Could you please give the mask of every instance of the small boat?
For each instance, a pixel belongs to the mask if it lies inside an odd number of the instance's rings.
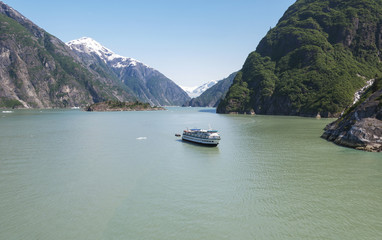
[[[182,136],[182,140],[196,143],[211,146],[216,146],[218,145],[221,138],[217,130],[213,130],[195,129],[186,129],[188,130],[184,130]]]
[[[176,133],[175,136],[177,137],[181,137],[181,134]]]

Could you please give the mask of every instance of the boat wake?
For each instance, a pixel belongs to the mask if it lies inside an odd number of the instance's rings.
[[[135,139],[139,140],[146,140],[148,138],[146,137],[139,137]]]

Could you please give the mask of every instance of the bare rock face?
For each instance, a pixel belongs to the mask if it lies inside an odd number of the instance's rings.
[[[382,152],[382,89],[379,89],[363,102],[350,111],[344,116],[327,126],[322,137],[337,144],[348,147],[369,151]]]

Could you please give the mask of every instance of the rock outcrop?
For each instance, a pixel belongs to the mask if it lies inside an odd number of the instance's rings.
[[[369,151],[373,151],[382,152],[382,87],[378,87],[378,85],[382,85],[382,80],[377,80],[371,88],[366,92],[364,97],[359,103],[347,110],[347,112],[340,118],[326,127],[322,137],[337,144],[348,147]]]

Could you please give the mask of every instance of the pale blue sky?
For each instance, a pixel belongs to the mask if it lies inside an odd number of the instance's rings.
[[[2,0],[6,3],[47,31],[65,42],[85,36],[92,38],[116,53],[128,57],[132,57],[158,70],[178,84],[184,86],[196,86],[211,80],[219,80],[240,69],[249,53],[255,50],[259,42],[265,35],[270,28],[275,26],[280,17],[295,0],[187,0],[111,0],[107,1],[99,0],[66,0],[62,1],[46,0]]]

